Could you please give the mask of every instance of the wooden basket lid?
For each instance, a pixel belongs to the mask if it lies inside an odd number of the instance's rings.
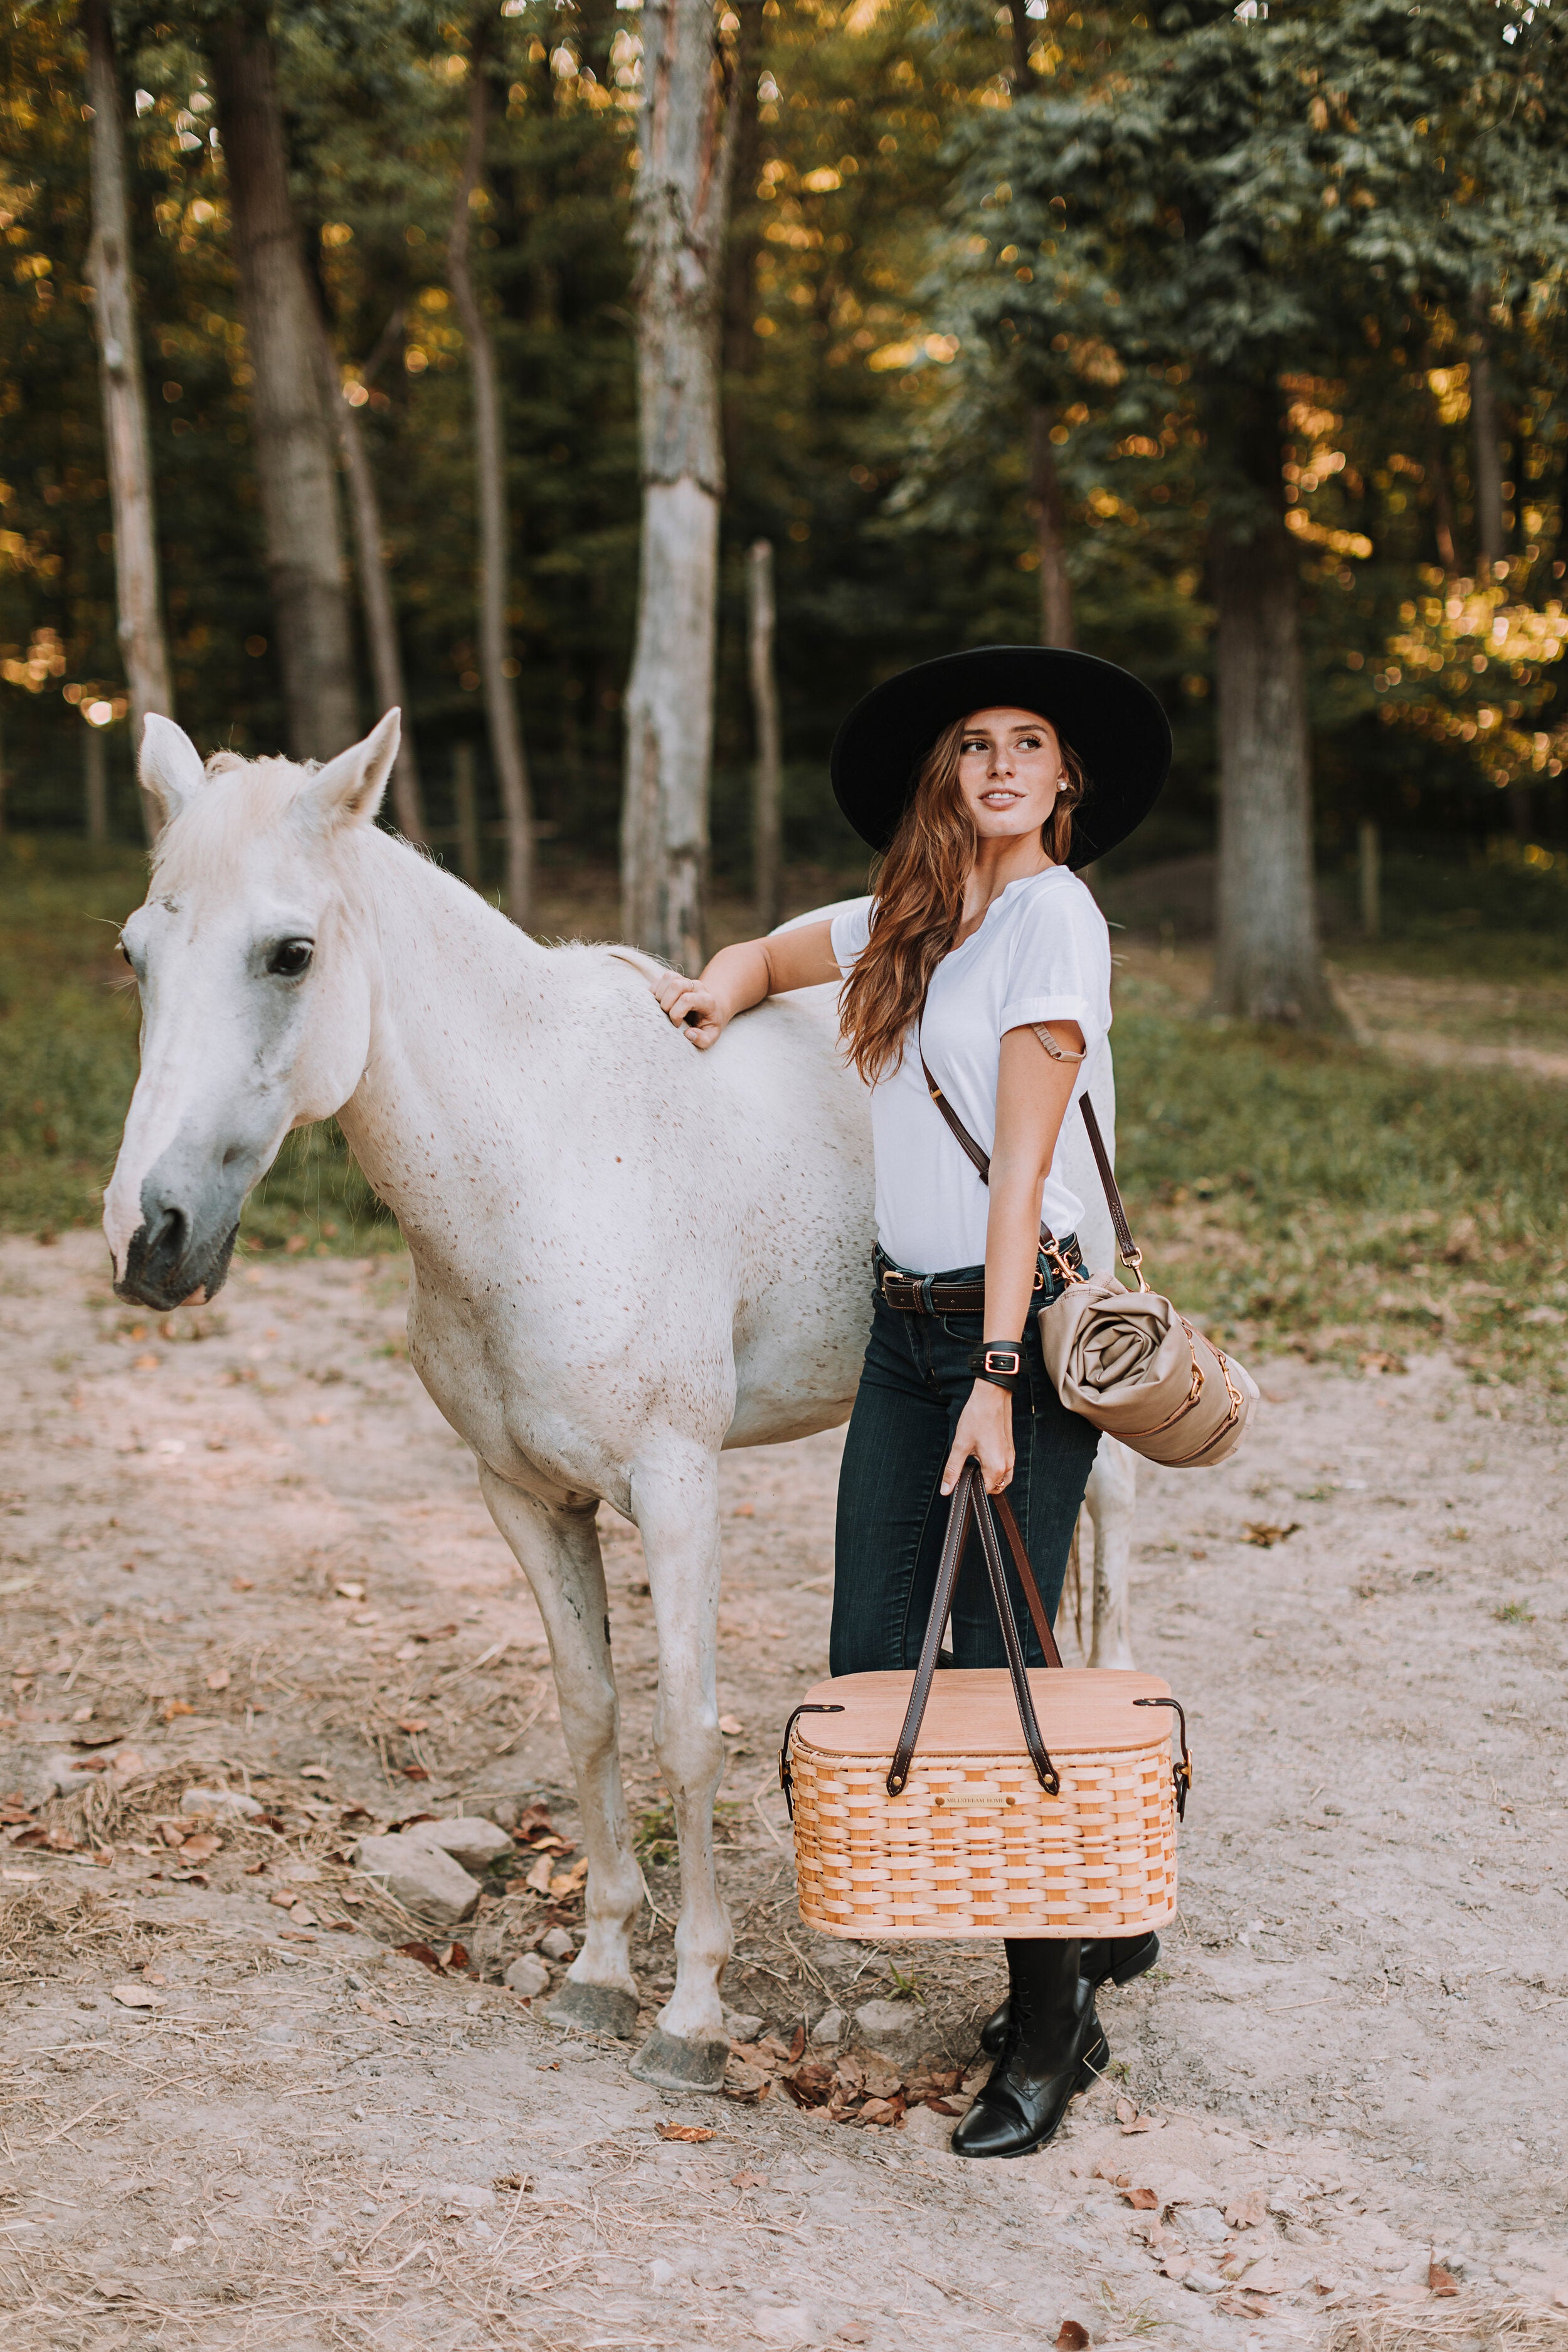
[[[1123,1669],[1030,1669],[1029,1685],[1042,1737],[1048,1751],[1111,1752],[1147,1748],[1167,1740],[1174,1721],[1173,1709],[1135,1706],[1134,1700],[1170,1697],[1169,1684],[1150,1674]],[[917,1744],[916,1757],[1027,1754],[1009,1674],[998,1669],[942,1669],[936,1674]],[[891,1758],[903,1723],[914,1675],[909,1671],[879,1671],[836,1677],[812,1686],[804,1705],[841,1707],[843,1712],[800,1715],[793,1735],[799,1746],[827,1755]]]

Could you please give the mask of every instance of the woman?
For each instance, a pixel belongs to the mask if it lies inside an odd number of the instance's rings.
[[[878,1237],[873,1325],[840,1471],[830,1662],[832,1674],[914,1666],[927,1621],[950,1496],[966,1458],[978,1460],[988,1493],[1007,1489],[1047,1608],[1054,1614],[1099,1433],[1062,1405],[1045,1371],[1034,1312],[1058,1294],[1062,1277],[1040,1247],[1042,1220],[1071,1265],[1081,1207],[1054,1169],[1061,1127],[1110,1023],[1109,933],[1093,897],[1072,870],[1124,838],[1151,806],[1169,768],[1170,730],[1152,694],[1111,664],[1057,649],[988,647],[925,663],[873,689],[841,727],[831,761],[835,792],[847,818],[884,857],[873,904],[720,951],[695,982],[669,972],[654,988],[661,1005],[700,1051],[713,1045],[730,1019],[773,993],[843,979],[839,1020],[847,1053],[871,1090]],[[1140,1974],[1159,1950],[1153,1937],[1096,1943],[1008,1938],[1009,1999],[982,2036],[999,2062],[952,2138],[964,2156],[1022,2156],[1053,2136],[1073,2093],[1102,2071],[1110,2053],[1094,2009],[1098,1984]],[[977,1546],[972,1539],[952,1609],[952,1664],[1002,1667],[1006,1654]],[[929,1093],[921,1062],[991,1162],[987,1186],[966,1157]],[[1014,1617],[1029,1664],[1045,1663],[1011,1565]]]

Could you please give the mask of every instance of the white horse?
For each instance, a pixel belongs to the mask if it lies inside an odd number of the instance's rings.
[[[847,1416],[866,1339],[872,1181],[865,1097],[836,1049],[828,991],[761,1006],[702,1056],[675,1034],[646,985],[651,962],[626,950],[540,947],[468,888],[374,824],[398,743],[395,711],[364,740],[313,773],[281,759],[201,758],[172,721],[146,720],[141,777],[165,815],[147,898],[123,928],[142,999],[142,1068],[105,1205],[119,1294],[163,1310],[224,1280],[242,1202],[291,1128],[336,1114],[361,1168],[396,1217],[410,1254],[409,1355],[437,1404],[475,1453],[486,1504],[533,1589],[549,1640],[589,1863],[585,1939],[556,2000],[556,2016],[592,2030],[626,2034],[638,2014],[629,1935],[643,1897],[619,1768],[617,1702],[595,1512],[602,1497],[638,1524],[647,1555],[659,1660],[653,1744],[675,1811],[683,1877],[675,1989],[633,2063],[641,2079],[675,2088],[718,2088],[727,2055],[719,1989],[731,1942],[713,1864],[712,1807],[724,1764],[716,1699],[720,1449],[804,1436]]]

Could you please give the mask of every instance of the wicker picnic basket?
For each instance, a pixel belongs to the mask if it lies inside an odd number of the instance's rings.
[[[967,1465],[955,1493],[926,1638],[916,1671],[849,1675],[818,1684],[789,1719],[779,1766],[794,1823],[799,1906],[808,1923],[832,1936],[910,1940],[989,1936],[1067,1938],[1138,1935],[1168,1923],[1176,1910],[1176,1831],[1191,1777],[1184,1716],[1164,1681],[1145,1673],[1062,1669],[1011,1510],[996,1502],[1048,1667],[1026,1670],[1006,1591],[996,1527],[975,1465]],[[968,1525],[977,1525],[1008,1652],[1008,1669],[935,1669]],[[1181,1760],[1172,1765],[1173,1713],[1181,1722]]]

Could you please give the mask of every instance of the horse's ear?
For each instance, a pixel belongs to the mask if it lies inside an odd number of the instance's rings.
[[[204,764],[195,744],[180,727],[165,717],[149,712],[144,719],[138,764],[140,784],[160,809],[165,824],[176,815],[205,782]]]
[[[377,814],[400,746],[400,710],[395,707],[388,710],[369,735],[321,768],[311,779],[303,798],[319,822],[329,827],[371,823]]]

